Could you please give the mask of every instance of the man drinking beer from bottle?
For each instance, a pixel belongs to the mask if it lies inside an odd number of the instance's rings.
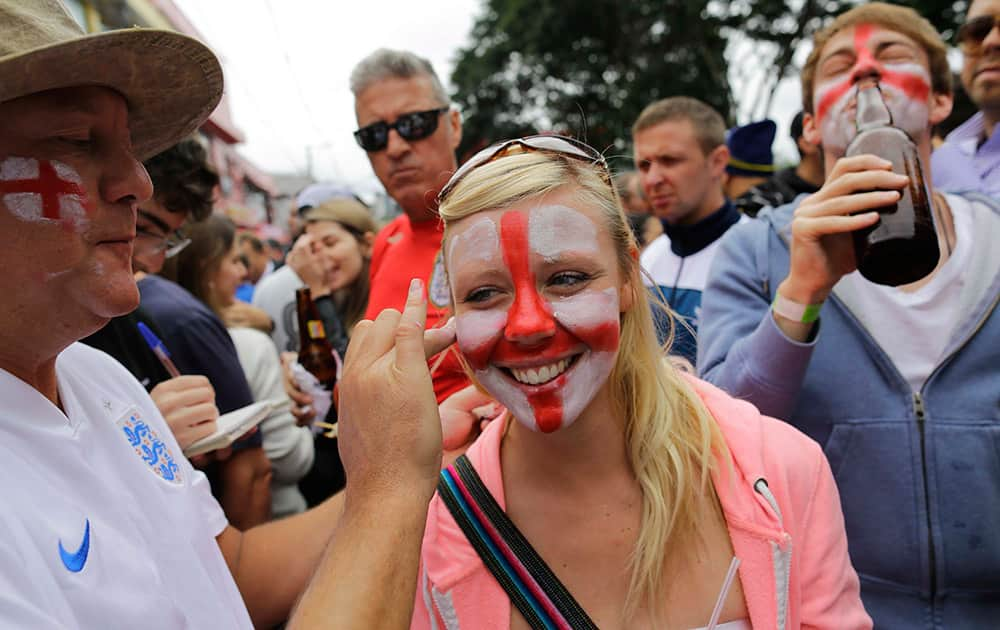
[[[951,111],[952,95],[945,46],[932,26],[911,9],[873,2],[844,13],[817,34],[802,76],[805,139],[821,145],[827,181],[817,193],[760,215],[761,220],[733,227],[721,245],[703,297],[698,366],[705,378],[799,428],[823,445],[839,484],[852,560],[861,578],[863,600],[877,628],[988,627],[1000,614],[1000,587],[994,578],[1000,571],[1000,478],[997,451],[997,346],[1000,341],[1000,315],[996,314],[1000,280],[1000,251],[990,242],[1000,230],[1000,209],[984,197],[939,194],[929,184],[930,130]],[[903,190],[922,179],[927,184],[939,254],[931,262],[903,256],[903,265],[928,265],[930,273],[897,287],[873,283],[858,273],[854,234],[889,221]],[[868,153],[844,157],[857,133],[858,87],[878,85],[893,125],[912,139],[923,171],[895,172],[886,157]]]

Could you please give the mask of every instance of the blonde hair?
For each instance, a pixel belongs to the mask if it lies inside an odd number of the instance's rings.
[[[719,427],[693,389],[665,358],[656,337],[649,299],[641,281],[635,241],[614,190],[605,180],[599,166],[555,153],[533,151],[504,157],[470,171],[452,190],[439,208],[448,239],[448,225],[462,218],[486,210],[510,206],[522,200],[539,197],[565,188],[575,189],[578,201],[601,210],[616,248],[618,265],[632,292],[632,307],[622,315],[620,343],[616,363],[609,377],[611,397],[615,412],[625,419],[625,440],[628,460],[642,492],[641,521],[638,537],[630,559],[631,574],[625,612],[630,617],[640,603],[647,603],[655,613],[663,589],[668,549],[684,558],[690,543],[700,541],[698,516],[718,509],[710,479],[718,457],[729,457]]]

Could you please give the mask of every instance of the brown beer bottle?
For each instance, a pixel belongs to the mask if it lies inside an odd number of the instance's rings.
[[[324,327],[317,308],[311,298],[310,288],[301,288],[296,291],[296,297],[300,343],[298,358],[299,363],[308,371],[315,376],[325,388],[332,391],[337,379],[337,369],[333,354],[333,347],[327,339]]]
[[[876,81],[858,88],[856,118],[857,134],[846,150],[846,156],[873,154],[892,162],[892,171],[910,177],[907,186],[900,191],[901,196],[897,203],[877,209],[881,219],[873,226],[854,232],[853,237],[858,270],[869,281],[884,285],[897,286],[917,281],[927,276],[936,267],[940,255],[932,209],[916,145],[906,132],[892,125],[892,118]]]

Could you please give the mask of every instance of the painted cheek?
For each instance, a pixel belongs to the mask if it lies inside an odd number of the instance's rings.
[[[618,348],[620,337],[620,319],[618,293],[613,287],[600,291],[584,291],[559,301],[553,305],[553,311],[558,322],[589,348],[593,352],[615,352]]]
[[[474,370],[483,370],[487,368],[494,349],[501,338],[507,318],[507,313],[501,311],[492,310],[488,311],[473,311],[462,314],[456,317],[456,336],[459,349]]]
[[[94,209],[93,203],[86,191],[81,177],[77,171],[70,166],[61,162],[21,157],[8,157],[0,162],[0,198],[9,211],[21,220],[35,222],[45,221],[58,222],[67,230],[74,231],[81,229]]]
[[[916,101],[926,102],[930,95],[931,86],[926,71],[918,64],[913,63],[895,64],[883,64],[876,60],[868,44],[875,31],[874,24],[861,24],[856,27],[854,38],[854,46],[857,56],[855,63],[844,79],[827,83],[817,89],[816,107],[817,121],[822,123],[826,116],[831,110],[838,111],[843,108],[834,107],[854,86],[858,78],[874,71],[879,75],[880,84],[895,86],[906,98]]]
[[[530,254],[527,215],[518,211],[509,211],[501,218],[501,244],[504,262],[510,271],[514,289],[514,299],[509,312],[504,333],[507,338],[513,340],[550,336],[555,333],[556,325],[548,306],[537,292],[535,278],[530,267]]]

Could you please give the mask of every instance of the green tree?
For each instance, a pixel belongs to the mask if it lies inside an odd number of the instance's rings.
[[[707,101],[727,117],[732,101],[726,78],[725,41],[720,33],[721,21],[705,11],[708,2],[595,0],[584,4],[557,0],[488,0],[470,35],[471,44],[461,51],[451,80],[465,117],[462,156],[497,139],[541,131],[555,131],[575,135],[612,154],[625,152],[630,125],[645,105],[662,97],[685,94]]]
[[[669,95],[689,95],[713,105],[731,123],[736,103],[763,103],[766,112],[779,78],[797,75],[796,52],[832,17],[858,4],[858,0],[594,0],[584,3],[561,0],[484,0],[483,8],[472,29],[469,45],[460,51],[452,77],[456,100],[465,115],[461,157],[499,139],[543,131],[566,133],[583,139],[614,156],[626,157],[631,124],[645,105]],[[898,2],[912,7],[932,22],[949,41],[967,9],[967,0],[927,0]],[[770,78],[752,90],[734,95],[728,79],[728,63],[759,64]],[[751,40],[760,50],[741,59],[725,59],[727,44],[736,34]]]
[[[814,32],[841,13],[860,4],[860,0],[737,0],[724,5],[722,21],[728,33],[739,32],[757,44],[760,49],[745,62],[760,64],[768,69],[770,80],[763,82],[754,95],[742,95],[744,99],[751,99],[748,109],[768,111],[779,79],[797,76],[800,69],[794,62],[795,55],[811,38]],[[969,3],[965,0],[903,0],[892,3],[911,7],[937,28],[946,42],[952,42],[957,28],[963,20]],[[766,99],[762,108],[755,107],[762,99]]]

